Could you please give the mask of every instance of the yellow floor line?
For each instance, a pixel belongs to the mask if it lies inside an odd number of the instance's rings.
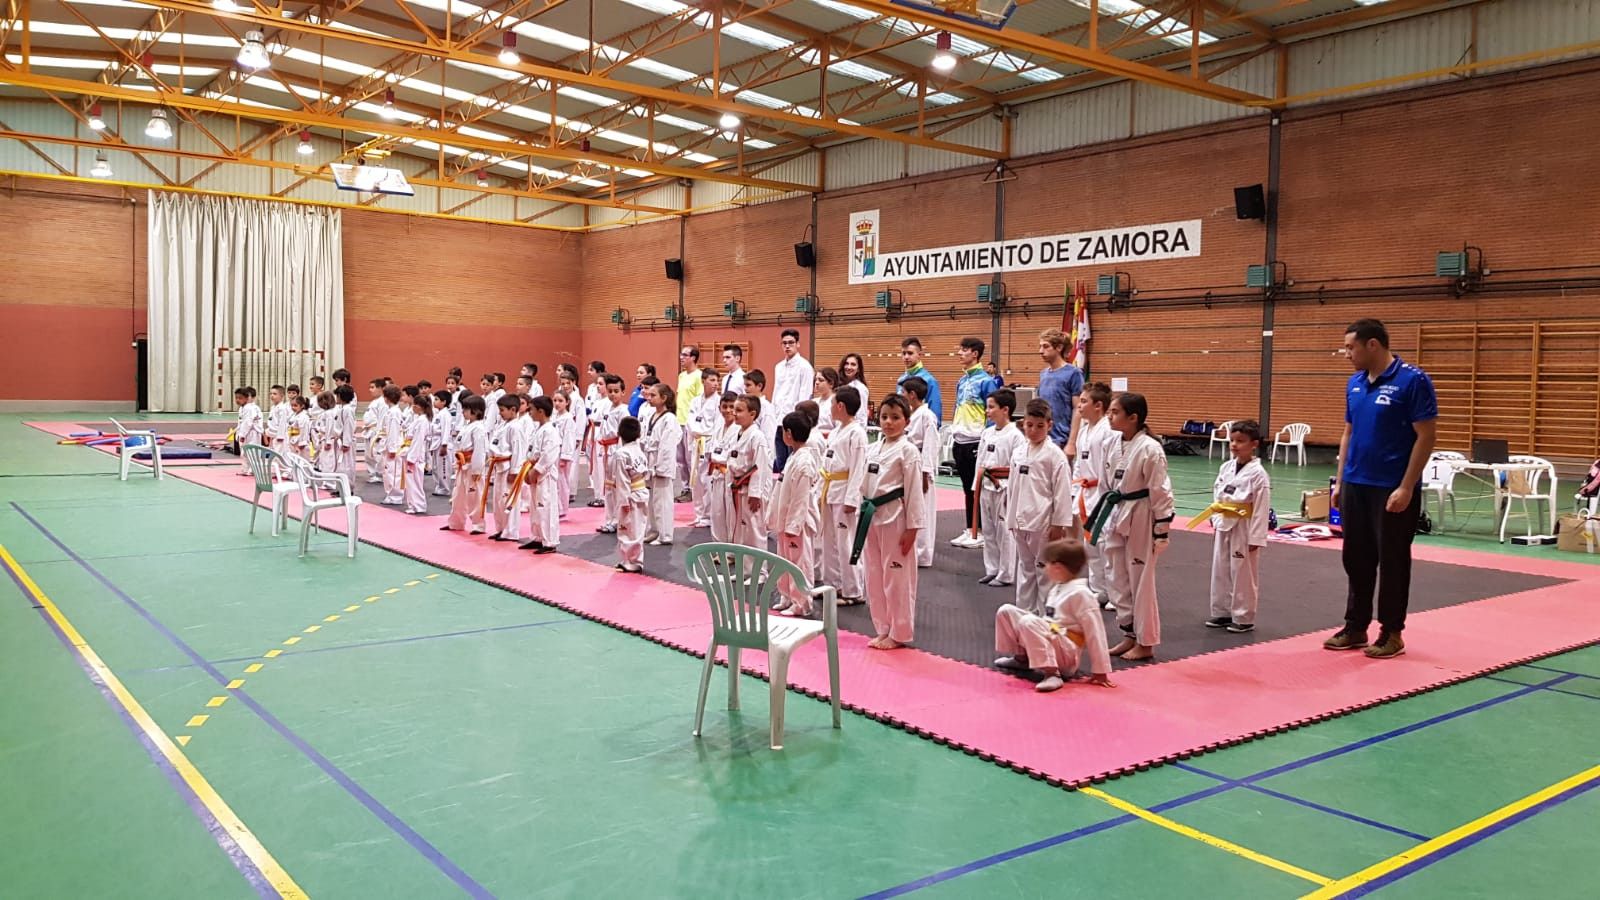
[[[1336,897],[1411,863],[1442,851],[1500,822],[1566,791],[1600,779],[1600,766],[1595,766],[1506,805],[1428,841],[1305,895],[1304,900]]]
[[[48,615],[127,713],[203,804],[279,895],[286,898],[306,898],[306,894],[239,818],[176,744],[160,727],[58,608],[44,593],[4,546],[0,546],[0,561],[12,572],[38,605]]]
[[[1187,826],[1092,787],[1085,787],[1078,790],[1124,812],[1183,836],[1318,885],[1329,885],[1332,879],[1315,873],[1252,850],[1232,842]]]

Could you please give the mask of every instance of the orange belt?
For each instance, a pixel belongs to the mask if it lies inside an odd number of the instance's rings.
[[[1079,521],[1087,529],[1088,512],[1084,498],[1085,490],[1079,490],[1078,495],[1078,515]],[[1098,487],[1100,483],[1098,479],[1080,478],[1073,482],[1082,489],[1088,489]]]
[[[525,461],[519,469],[509,489],[505,508],[510,511],[515,505],[520,491],[533,467],[532,461]]]
[[[510,457],[490,457],[484,476],[484,486],[480,500],[479,516],[481,520],[485,514],[493,477],[497,466],[504,462],[509,462]]]

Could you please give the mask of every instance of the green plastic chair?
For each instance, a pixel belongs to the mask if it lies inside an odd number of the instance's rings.
[[[702,543],[688,550],[686,565],[689,578],[706,592],[714,629],[700,683],[693,735],[700,737],[705,706],[718,646],[728,647],[729,687],[729,710],[738,709],[739,659],[742,648],[763,651],[769,654],[771,749],[782,750],[788,663],[794,649],[820,635],[825,637],[828,656],[833,727],[841,728],[840,688],[836,590],[833,586],[812,586],[798,567],[772,553],[736,544]],[[822,621],[802,618],[769,617],[768,608],[781,596],[777,587],[785,574],[801,589],[809,593],[822,612]]]

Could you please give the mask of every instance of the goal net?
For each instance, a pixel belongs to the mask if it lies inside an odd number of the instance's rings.
[[[307,380],[313,375],[327,376],[326,353],[321,350],[301,350],[274,348],[217,348],[216,411],[234,410],[233,393],[240,386],[254,387],[258,393],[258,402],[266,406],[269,386],[296,384],[305,389]]]

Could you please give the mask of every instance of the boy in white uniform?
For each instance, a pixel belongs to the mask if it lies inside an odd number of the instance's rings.
[[[724,543],[729,542],[732,536],[734,519],[728,473],[728,459],[741,430],[734,418],[737,395],[730,391],[722,394],[719,401],[720,426],[708,442],[706,454],[706,483],[708,520],[712,541]]]
[[[273,385],[269,391],[270,404],[266,418],[265,435],[268,447],[281,454],[287,452],[286,444],[289,421],[293,414],[286,399],[285,390],[282,385]]]
[[[1104,469],[1107,457],[1120,439],[1110,428],[1105,416],[1112,396],[1109,386],[1097,381],[1080,392],[1077,403],[1079,430],[1076,444],[1078,453],[1074,463],[1074,517],[1081,532],[1088,561],[1085,576],[1090,586],[1095,592],[1103,609],[1111,609],[1107,572],[1102,548],[1088,541],[1088,513],[1096,507],[1104,493],[1100,486],[1100,475]]]
[[[255,400],[256,393],[254,388],[246,386],[237,388],[233,396],[238,407],[238,417],[234,431],[234,436],[241,450],[247,444],[263,445],[264,418],[260,409]],[[248,464],[242,461],[241,474],[246,475],[251,474]]]
[[[1017,549],[1016,606],[1036,615],[1043,614],[1048,587],[1044,574],[1043,549],[1047,543],[1064,537],[1071,522],[1071,474],[1067,457],[1048,439],[1053,413],[1045,400],[1033,399],[1026,406],[1022,430],[1028,442],[1017,448],[1011,460],[1007,510],[1009,525]]]
[[[675,526],[673,515],[676,495],[674,479],[677,468],[677,452],[682,443],[682,427],[675,416],[675,390],[663,382],[646,387],[644,395],[649,407],[642,444],[651,468],[649,479],[650,494],[645,539],[654,546],[670,546],[673,542]]]
[[[1046,616],[1037,616],[1008,603],[996,612],[995,647],[1000,656],[995,662],[998,667],[1016,670],[1030,668],[1044,676],[1034,690],[1047,693],[1058,689],[1079,670],[1080,647],[1087,649],[1091,672],[1086,682],[1105,687],[1113,687],[1109,677],[1111,666],[1101,614],[1093,592],[1081,576],[1087,566],[1084,545],[1073,539],[1049,542],[1044,549],[1045,572],[1052,584]]]
[[[1270,480],[1257,456],[1261,440],[1260,426],[1252,419],[1233,423],[1229,436],[1231,459],[1222,464],[1214,486],[1212,506],[1191,521],[1190,528],[1209,516],[1214,533],[1210,603],[1210,617],[1205,623],[1208,628],[1225,628],[1232,633],[1245,633],[1253,630],[1258,603],[1260,550],[1267,544],[1271,501]]]
[[[451,399],[449,392],[441,390],[432,395],[431,401],[433,410],[429,440],[429,446],[432,462],[434,488],[433,493],[437,496],[450,496],[454,473],[453,433],[456,427],[454,419],[449,411]]]
[[[773,444],[770,436],[762,433],[757,425],[762,407],[766,405],[755,395],[745,395],[735,401],[734,412],[735,422],[740,428],[738,437],[728,452],[728,474],[733,527],[730,542],[763,550],[767,549],[767,505],[772,494],[773,476]]]
[[[560,544],[559,522],[561,481],[559,474],[564,433],[561,428],[549,419],[556,405],[551,397],[539,396],[530,401],[530,417],[537,426],[527,455],[532,465],[526,484],[532,496],[530,515],[530,540],[522,545],[522,549],[530,549],[540,554],[555,552]]]
[[[639,441],[641,429],[638,419],[626,415],[626,405],[622,404],[624,415],[616,425],[619,443],[608,456],[608,509],[615,509],[620,517],[617,528],[619,561],[615,566],[620,572],[637,573],[642,571],[644,548],[643,534],[648,500],[648,478],[650,467]],[[620,392],[620,377],[616,383]]]
[[[932,484],[937,471],[940,448],[940,439],[937,419],[925,401],[928,390],[927,381],[914,376],[900,383],[900,390],[908,400],[912,411],[906,435],[919,450],[923,474],[924,516],[918,527],[917,563],[919,567],[931,567],[933,563],[936,505]]]
[[[497,403],[503,426],[491,438],[490,461],[494,469],[490,497],[491,516],[488,525],[493,541],[520,541],[520,505],[522,481],[518,478],[527,455],[527,430],[518,422],[522,402],[517,396],[505,394]]]
[[[383,460],[382,447],[383,427],[389,407],[389,403],[384,395],[386,384],[382,378],[369,381],[369,403],[363,413],[362,428],[363,446],[369,484],[382,482]]]
[[[688,423],[689,439],[690,488],[696,517],[690,527],[707,527],[710,523],[710,508],[708,486],[710,472],[709,461],[709,448],[724,427],[716,376],[709,370],[703,370],[701,375],[704,394],[693,402]]]
[[[785,416],[781,425],[783,439],[791,451],[785,465],[770,518],[772,529],[777,535],[778,554],[796,566],[811,579],[815,563],[814,539],[821,522],[816,489],[819,480],[820,454],[808,441],[811,431],[811,422],[804,412],[796,411]],[[780,587],[782,598],[774,608],[776,612],[805,617],[811,615],[811,597],[785,576]]]
[[[330,474],[338,472],[340,460],[338,444],[339,431],[341,422],[341,412],[336,408],[334,396],[326,391],[316,395],[314,408],[312,414],[312,431],[316,470],[320,472]]]
[[[337,386],[333,391],[338,402],[339,426],[338,449],[339,459],[338,470],[346,475],[348,483],[352,486],[356,484],[356,441],[355,390],[350,384],[344,383]]]
[[[822,582],[837,587],[840,605],[856,605],[862,602],[863,572],[861,566],[850,559],[867,458],[866,432],[856,417],[861,399],[855,388],[848,386],[835,390],[831,412],[836,426],[829,435],[820,470],[821,523],[820,530]]]
[[[407,514],[426,515],[428,511],[425,474],[429,453],[429,437],[432,432],[432,398],[420,394],[413,402],[413,414],[406,425],[406,434],[401,448],[402,466],[401,485]]]
[[[605,377],[608,404],[594,431],[602,471],[606,474],[606,481],[612,481],[610,457],[620,443],[619,427],[622,420],[628,417],[627,403],[624,397],[625,385],[620,376],[608,373]],[[616,490],[606,489],[602,496],[605,509],[605,523],[595,530],[599,533],[616,533],[619,525],[618,496]]]
[[[856,562],[865,544],[866,596],[877,637],[868,644],[871,649],[894,650],[914,640],[915,605],[918,580],[915,552],[916,534],[921,523],[923,503],[921,453],[904,435],[910,416],[909,404],[899,395],[889,395],[879,402],[878,415],[883,437],[870,447],[862,483],[860,515],[850,561]]]
[[[1091,540],[1104,542],[1108,572],[1108,584],[1124,638],[1109,652],[1130,661],[1151,659],[1160,640],[1160,623],[1155,564],[1168,545],[1174,505],[1164,449],[1147,430],[1148,404],[1143,394],[1121,393],[1110,403],[1107,422],[1118,439],[1099,478],[1106,492],[1091,515]]]
[[[440,531],[457,531],[470,526],[470,534],[480,534],[484,532],[483,509],[484,478],[489,451],[485,421],[486,406],[481,397],[472,396],[461,399],[462,423],[454,434],[455,479],[450,517]]]
[[[979,493],[980,518],[984,540],[983,555],[985,574],[978,583],[998,587],[1010,586],[1016,581],[1017,551],[1011,531],[1011,516],[1009,490],[1013,458],[1026,442],[1020,429],[1011,422],[1015,407],[1015,393],[1003,387],[986,398],[986,414],[992,426],[981,433],[975,466],[974,486]]]
[[[595,378],[585,391],[586,431],[584,442],[592,497],[588,507],[601,507],[605,505],[607,473],[606,456],[598,440],[602,424],[611,407],[604,363],[597,361],[590,363],[589,372]]]

